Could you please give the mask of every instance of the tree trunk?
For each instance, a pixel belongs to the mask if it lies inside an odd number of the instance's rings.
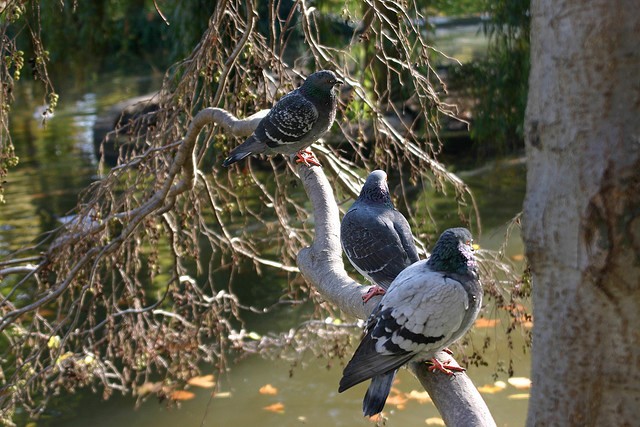
[[[529,96],[526,118],[528,175],[524,214],[524,238],[532,273],[534,313],[532,378],[533,382],[527,425],[600,425],[604,426],[637,425],[640,405],[640,23],[637,0],[598,0],[589,2],[573,0],[533,0],[532,5],[531,68]]]

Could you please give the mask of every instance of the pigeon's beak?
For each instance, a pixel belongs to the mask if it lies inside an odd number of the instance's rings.
[[[345,83],[342,80],[338,79],[336,79],[334,83],[334,87],[335,86],[343,85]]]

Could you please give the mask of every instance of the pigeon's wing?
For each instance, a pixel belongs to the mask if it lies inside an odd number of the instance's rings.
[[[409,265],[413,264],[419,260],[417,249],[414,240],[409,223],[403,215],[398,210],[393,210],[393,221],[394,227],[399,237],[407,257]]]
[[[370,318],[367,327],[365,336],[344,371],[339,390],[341,391],[375,376],[384,374],[399,367],[418,355],[423,359],[429,358],[437,351],[450,344],[452,337],[461,327],[466,311],[469,307],[469,297],[461,283],[441,273],[430,271],[423,260],[404,270],[398,277]]]
[[[255,131],[260,133],[259,138],[272,148],[282,145],[291,144],[299,142],[313,127],[318,118],[318,111],[314,105],[297,91],[294,91],[281,98],[260,123],[259,129]]]
[[[454,334],[460,330],[467,312],[471,305],[471,298],[460,281],[445,273],[430,270],[425,259],[405,269],[398,277],[381,302],[381,314],[389,310],[387,324],[382,328],[378,327],[372,331],[373,337],[379,339],[392,353],[397,345],[396,351],[408,351],[416,353],[434,352],[450,344]]]
[[[401,271],[412,263],[411,259],[414,253],[417,258],[415,246],[411,247],[413,254],[407,253],[405,245],[402,240],[407,238],[400,235],[393,222],[393,218],[382,212],[374,211],[366,207],[356,207],[347,212],[341,224],[341,240],[343,248],[349,260],[359,272],[376,284],[386,289]]]

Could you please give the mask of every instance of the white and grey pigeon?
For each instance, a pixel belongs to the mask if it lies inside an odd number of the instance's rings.
[[[362,299],[366,302],[374,296],[383,294],[399,273],[419,259],[409,223],[406,219],[394,206],[390,197],[386,173],[381,170],[375,170],[369,174],[358,198],[346,213],[341,223],[340,236],[343,249],[352,265],[374,285]]]
[[[429,259],[420,261],[408,267],[397,276],[368,320],[364,336],[352,358],[345,368],[339,387],[339,393],[367,379],[372,379],[363,402],[364,416],[372,416],[382,411],[390,390],[397,369],[408,362],[431,361],[430,371],[439,370],[449,375],[464,368],[441,363],[434,358],[435,354],[463,336],[473,324],[480,310],[482,299],[482,287],[479,281],[470,232],[464,228],[453,228],[445,231],[438,240]]]
[[[260,122],[252,135],[240,145],[231,151],[229,155],[223,162],[223,166],[227,167],[252,154],[297,154],[297,161],[310,165],[319,165],[318,161],[307,148],[321,137],[330,129],[336,116],[337,98],[334,87],[343,83],[331,70],[321,70],[310,75],[301,86],[280,99]]]

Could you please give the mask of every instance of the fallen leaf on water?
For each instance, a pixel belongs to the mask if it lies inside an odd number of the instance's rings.
[[[227,398],[231,397],[231,392],[219,392],[217,393],[215,392],[211,395],[215,398]]]
[[[188,385],[204,388],[210,388],[214,387],[215,384],[213,375],[207,375],[203,376],[197,376],[190,379],[187,382]]]
[[[265,395],[276,395],[278,392],[277,388],[274,387],[270,384],[266,384],[259,389],[259,393]]]
[[[282,414],[286,411],[285,410],[284,404],[280,402],[264,407],[262,408],[267,411]]]
[[[500,323],[500,319],[496,319],[478,318],[475,322],[475,327],[478,328],[482,328],[495,327],[496,325]]]
[[[511,400],[522,400],[530,398],[528,393],[522,393],[520,394],[515,394],[507,396],[508,399]]]
[[[494,394],[499,392],[503,390],[504,388],[497,386],[494,384],[489,384],[478,387],[478,391],[481,393],[486,394]]]
[[[147,382],[137,387],[136,391],[138,395],[143,396],[150,393],[154,393],[160,390],[162,383],[160,382]]]
[[[401,410],[405,408],[405,405],[408,399],[407,398],[403,393],[398,393],[389,396],[386,401],[387,404],[396,406],[397,409]]]
[[[425,423],[428,425],[434,425],[445,426],[445,425],[444,421],[440,418],[436,417],[431,417],[433,418],[429,418],[425,419]]]
[[[171,399],[181,401],[194,399],[195,395],[193,392],[182,390],[176,390],[171,393],[170,397]]]
[[[431,399],[428,393],[429,392],[424,391],[420,392],[416,390],[413,390],[405,396],[409,399],[417,401],[420,403],[426,403],[431,402]]]
[[[518,389],[529,389],[531,386],[531,381],[529,378],[523,377],[512,377],[507,380],[509,384]]]
[[[510,256],[511,260],[518,262],[523,261],[525,257],[524,258],[524,254],[517,254]]]
[[[497,381],[493,384],[497,387],[502,388],[500,389],[505,389],[507,386],[507,384],[503,381]]]
[[[373,423],[377,424],[383,421],[384,420],[384,416],[383,413],[381,413],[368,417],[368,420]]]
[[[305,416],[300,416],[296,418],[302,423],[306,423],[307,419]]]

